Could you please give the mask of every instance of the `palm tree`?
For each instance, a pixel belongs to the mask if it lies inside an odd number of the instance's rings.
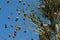
[[[42,2],[43,2],[45,7],[41,7],[40,5],[40,9],[46,18],[47,17],[51,22],[51,28],[54,32],[55,33],[55,37],[56,39],[54,40],[59,40],[59,31],[58,22],[59,16],[58,15],[60,11],[60,7],[59,4],[60,6],[60,1],[58,0],[42,0]]]
[[[36,7],[42,12],[42,13],[44,17],[50,20],[51,24],[46,26],[46,25],[43,24],[42,21],[38,21],[40,17],[35,16],[33,11],[30,16],[33,23],[37,25],[37,26],[40,30],[39,35],[40,33],[39,38],[40,36],[40,40],[52,40],[51,37],[52,34],[50,33],[53,32],[55,33],[55,40],[59,40],[59,26],[58,22],[59,18],[60,6],[60,0],[41,0],[44,5],[44,6],[39,5],[39,6]]]

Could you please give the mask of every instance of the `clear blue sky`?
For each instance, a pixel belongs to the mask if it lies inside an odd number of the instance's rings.
[[[3,39],[8,40],[31,40],[32,37],[34,40],[39,40],[38,34],[35,32],[32,31],[34,30],[29,29],[28,26],[33,27],[35,29],[36,29],[35,26],[35,24],[34,26],[28,18],[26,18],[26,20],[27,21],[23,21],[24,16],[22,15],[24,14],[21,9],[19,9],[21,13],[21,15],[18,15],[16,10],[16,6],[20,7],[18,8],[23,8],[25,11],[26,14],[27,12],[28,16],[30,12],[29,12],[32,7],[36,12],[37,13],[38,13],[38,9],[37,11],[36,7],[39,3],[40,4],[39,0],[22,0],[22,3],[18,3],[18,0],[10,0],[10,3],[8,4],[7,5],[6,0],[0,0],[0,6],[2,9],[0,11],[0,40],[5,40]],[[21,26],[21,30],[17,31],[17,34],[16,38],[9,38],[9,34],[13,34],[14,32],[14,31],[16,24],[20,25]],[[30,8],[29,6],[28,10],[25,10],[28,3],[29,5],[30,3]],[[16,23],[15,21],[15,18],[18,17],[19,17],[19,19]],[[9,20],[8,21],[7,16],[10,16],[11,19]],[[5,25],[3,24],[7,24],[8,28],[5,29]],[[14,28],[13,26],[11,29],[10,24],[13,24]],[[27,30],[27,33],[22,32],[25,30]],[[21,4],[24,2],[27,4],[25,5]],[[24,25],[24,22],[25,22],[27,26]]]

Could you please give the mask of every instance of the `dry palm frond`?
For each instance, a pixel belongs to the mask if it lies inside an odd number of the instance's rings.
[[[52,36],[51,35],[51,31],[49,27],[48,26],[46,27],[41,27],[40,30],[40,40],[51,40]]]

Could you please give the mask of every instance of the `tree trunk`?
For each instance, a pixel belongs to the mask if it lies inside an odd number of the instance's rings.
[[[55,40],[59,40],[59,28],[58,24],[55,24]]]

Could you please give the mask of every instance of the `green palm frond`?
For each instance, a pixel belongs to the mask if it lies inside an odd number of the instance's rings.
[[[59,4],[59,0],[43,0],[44,6],[46,7],[40,7],[42,6],[39,7],[41,11],[47,15],[48,13],[49,15],[55,13],[53,12],[58,12],[60,7],[59,6],[60,2]]]

